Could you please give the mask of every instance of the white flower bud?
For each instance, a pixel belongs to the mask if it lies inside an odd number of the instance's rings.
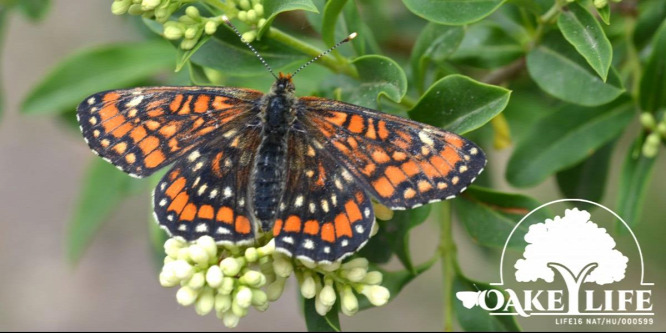
[[[240,7],[245,10],[250,9],[250,4],[249,0],[241,0],[238,2]]]
[[[235,328],[238,324],[240,320],[240,317],[232,313],[232,311],[229,311],[224,313],[222,317],[223,319],[223,323],[226,327],[231,328]]]
[[[258,288],[262,286],[266,283],[266,279],[264,275],[260,272],[252,270],[248,270],[239,280],[240,283],[244,284],[253,288]]]
[[[217,251],[217,245],[212,237],[208,236],[202,236],[195,242],[204,249],[209,257],[216,257],[218,252]]]
[[[218,288],[222,285],[223,277],[224,277],[220,268],[218,265],[214,265],[209,267],[206,273],[206,281],[209,286],[213,288]]]
[[[273,264],[273,268],[276,274],[277,275],[281,277],[286,277],[290,276],[293,270],[293,266],[291,262],[281,255],[276,255],[278,256],[274,256]]]
[[[326,284],[321,290],[318,295],[318,300],[324,305],[328,307],[332,307],[335,303],[336,299],[336,294],[334,289],[331,284]]]
[[[641,125],[649,129],[653,129],[656,125],[656,121],[652,113],[648,112],[644,112],[640,114],[640,121]]]
[[[247,248],[244,254],[245,257],[248,262],[252,263],[257,261],[258,259],[259,258],[257,249],[252,247],[248,247],[250,248]]]
[[[341,268],[345,270],[350,270],[356,268],[363,268],[367,270],[369,263],[367,259],[362,257],[360,258],[356,258],[347,262],[343,264],[342,264]]]
[[[181,281],[173,274],[173,270],[164,270],[159,274],[159,278],[160,284],[164,287],[173,287],[177,285]]]
[[[200,265],[205,265],[207,264],[209,260],[209,256],[206,251],[202,246],[194,244],[189,247],[189,255],[191,259],[191,260]]]
[[[252,297],[252,290],[249,288],[245,286],[240,286],[242,287],[239,287],[237,292],[234,298],[234,301],[237,302],[238,306],[242,307],[243,308],[247,308],[251,305]]]
[[[167,240],[166,240],[164,244],[164,248],[165,252],[168,256],[172,258],[177,259],[178,255],[178,251],[182,248],[186,246],[186,243],[181,240],[182,239],[176,238],[171,238]]]
[[[648,144],[654,145],[658,145],[660,141],[660,135],[657,133],[653,132],[648,135],[645,142]]]
[[[143,10],[142,9],[141,4],[134,4],[130,5],[127,11],[128,14],[133,15],[139,15],[143,14]]]
[[[307,268],[312,269],[316,268],[317,266],[317,264],[313,261],[308,260],[304,260],[298,259],[298,260],[301,264]]]
[[[218,294],[215,297],[215,302],[214,306],[217,313],[220,313],[228,311],[231,307],[232,299],[230,295]]]
[[[190,260],[189,255],[189,249],[186,247],[178,250],[178,252],[177,259],[180,260],[184,261],[188,261]]]
[[[216,22],[212,21],[208,20],[210,21],[207,21],[204,27],[204,30],[206,34],[211,35],[215,33],[217,29],[218,25]]]
[[[237,301],[235,299],[232,301],[231,312],[237,316],[242,318],[242,317],[246,316],[248,312],[248,308],[243,307],[239,305]]]
[[[327,305],[323,304],[319,298],[320,297],[316,297],[315,300],[315,309],[318,314],[322,316],[324,316],[330,311],[332,307]]]
[[[332,272],[338,270],[341,266],[341,262],[339,261],[334,261],[336,262],[320,264],[319,263],[318,267],[328,272]]]
[[[175,260],[177,259],[167,256],[166,256],[163,261],[163,262],[165,265],[171,262],[177,261]]]
[[[117,0],[112,3],[111,10],[114,15],[121,15],[126,14],[128,10],[132,3],[132,1],[130,0]]]
[[[382,283],[383,277],[382,273],[378,271],[371,271],[366,274],[362,281],[364,284],[373,285],[377,285]]]
[[[142,9],[145,11],[155,9],[161,2],[161,0],[143,0],[141,3]]]
[[[257,289],[252,289],[252,297],[251,304],[256,308],[261,308],[267,305],[268,305],[268,300],[267,295],[263,290]]]
[[[315,281],[311,273],[307,271],[303,273],[303,277],[301,281],[300,282],[300,290],[303,297],[307,299],[310,299],[316,296],[316,288]]]
[[[257,249],[257,252],[258,256],[262,258],[273,254],[275,250],[275,240],[271,239],[267,244]]]
[[[360,292],[365,295],[371,303],[375,306],[381,306],[387,303],[390,297],[390,293],[388,289],[382,286],[378,285],[373,285],[369,286],[364,286]]]
[[[284,289],[286,278],[279,276],[277,276],[275,282],[274,280],[271,284],[267,286],[266,290],[267,296],[269,301],[275,301],[280,298],[281,295]]]
[[[352,282],[359,282],[364,279],[367,273],[367,268],[365,267],[356,267],[349,270],[345,270],[342,275]]]
[[[184,50],[189,50],[193,48],[197,43],[198,40],[196,39],[183,39],[181,42],[179,47]]]
[[[242,263],[238,260],[232,257],[228,257],[221,261],[220,266],[220,267],[222,271],[225,276],[236,276],[240,271],[242,267]]]
[[[237,15],[238,19],[241,21],[245,22],[247,19],[247,12],[245,11],[239,11]]]
[[[176,294],[177,302],[182,305],[184,306],[188,306],[195,302],[198,296],[199,292],[195,290],[188,286],[184,286],[179,289]]]
[[[242,34],[242,38],[245,42],[250,43],[255,39],[257,34],[256,31],[252,30],[253,31],[249,31]]]
[[[235,279],[233,278],[228,277],[224,277],[222,283],[222,285],[218,288],[218,292],[222,294],[229,295],[234,290],[235,286]]]
[[[352,287],[346,284],[340,294],[341,304],[341,310],[345,315],[350,316],[354,315],[358,311],[359,307],[358,305],[358,301],[351,288]]]
[[[257,24],[257,27],[260,29],[266,24],[267,20],[265,18],[261,18],[261,20],[260,18]]]
[[[198,32],[198,28],[193,26],[191,26],[187,28],[184,33],[184,37],[187,39],[194,39],[196,36]]]
[[[194,6],[188,6],[185,11],[185,14],[191,18],[194,19],[199,18],[200,16],[199,10]]]
[[[255,12],[258,17],[263,17],[264,13],[264,6],[258,3],[254,5],[253,8]]]
[[[198,272],[193,274],[191,278],[188,280],[187,285],[188,286],[196,290],[202,288],[205,284],[205,276],[203,272]]]
[[[194,273],[193,267],[186,261],[184,260],[180,260],[180,259],[168,264],[173,271],[174,275],[180,279],[181,280],[186,280],[190,278]]]
[[[666,118],[660,122],[657,126],[657,132],[659,132],[662,136],[662,137],[666,138]]]
[[[255,22],[257,19],[257,13],[252,9],[251,9],[247,11],[247,18],[248,22]]]
[[[209,288],[204,288],[200,295],[195,304],[195,310],[198,315],[203,316],[211,312],[214,307],[215,303],[215,298],[213,289]]]

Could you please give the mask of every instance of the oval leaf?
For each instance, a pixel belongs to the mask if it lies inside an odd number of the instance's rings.
[[[429,21],[441,24],[456,25],[461,25],[475,22],[489,15],[503,4],[506,0],[477,0],[473,1],[457,0],[403,0],[403,2],[408,9],[416,15]]]
[[[470,26],[465,33],[465,37],[451,58],[454,62],[485,69],[490,69],[506,65],[519,58],[523,55],[524,49],[517,40],[512,37],[500,27],[494,24],[485,23]]]
[[[621,134],[633,117],[634,113],[630,99],[624,96],[609,105],[593,108],[588,108],[577,106],[566,107],[543,118],[534,124],[532,128],[518,144],[507,165],[506,178],[511,184],[518,187],[523,187],[536,185],[553,173],[575,165],[594,151]]]
[[[643,49],[653,37],[658,30],[659,27],[666,18],[666,1],[658,0],[653,0],[651,1],[640,1],[638,4],[639,15],[637,19],[633,34],[633,41],[637,49]]]
[[[341,88],[342,99],[350,103],[359,105],[374,109],[377,109],[380,96],[384,96],[396,102],[400,101],[406,93],[407,87],[407,80],[406,75],[402,69],[396,62],[389,58],[377,55],[369,55],[356,58],[352,63],[358,70],[360,83],[356,82]]]
[[[651,181],[656,159],[643,156],[641,149],[643,142],[643,138],[638,138],[629,150],[624,162],[621,173],[617,199],[616,212],[631,226],[636,225],[640,219],[642,211],[643,204],[645,200],[646,193]]]
[[[646,111],[655,112],[662,108],[666,108],[666,21],[664,21],[653,41],[653,49],[643,72],[640,83],[640,103],[641,109]]]
[[[28,95],[22,104],[21,111],[25,113],[39,114],[63,112],[76,105],[87,96],[99,91],[124,87],[147,78],[165,70],[173,68],[175,62],[174,50],[168,43],[160,40],[137,43],[124,43],[79,51],[60,62]]]
[[[510,91],[501,87],[485,84],[475,81],[468,77],[460,75],[450,75],[433,84],[421,98],[409,114],[412,119],[446,129],[456,133],[463,134],[480,127],[489,121],[503,110],[509,101]]]
[[[267,21],[257,34],[259,40],[270,28],[271,24],[278,14],[288,11],[301,10],[317,13],[319,12],[316,6],[312,2],[311,0],[263,0],[262,2],[264,9],[264,16]]]
[[[531,77],[539,86],[542,90],[558,98],[571,103],[588,106],[602,105],[615,99],[625,90],[618,76],[612,68],[605,83],[590,67],[584,58],[580,56],[574,48],[556,31],[545,36],[543,42],[527,54],[527,68]]]
[[[341,328],[338,315],[337,305],[334,305],[333,309],[326,314],[326,316],[322,316],[317,313],[315,307],[315,299],[305,299],[301,298],[303,307],[303,312],[305,319],[306,327],[309,332],[340,332]]]
[[[438,63],[445,60],[457,49],[465,34],[463,27],[442,25],[433,23],[429,23],[422,30],[412,50],[410,57],[410,63],[413,79],[419,90],[423,90],[425,73],[430,62]]]
[[[612,47],[602,28],[593,15],[584,8],[581,4],[575,2],[568,5],[558,18],[557,24],[565,38],[587,61],[589,65],[593,68],[604,81],[606,81],[612,58]]]
[[[610,164],[610,160],[616,141],[612,141],[594,152],[590,157],[571,168],[558,172],[556,176],[558,186],[563,195],[568,198],[581,198],[597,202],[601,202],[604,192]]]

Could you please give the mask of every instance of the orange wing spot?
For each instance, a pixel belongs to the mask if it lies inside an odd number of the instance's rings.
[[[121,96],[119,93],[115,92],[110,92],[106,94],[105,94],[103,98],[104,103],[105,102],[109,102],[114,101],[120,98]]]
[[[404,162],[401,166],[401,168],[405,173],[408,177],[411,177],[421,172],[421,171],[418,165],[413,161],[409,160],[410,161]]]
[[[174,199],[175,196],[182,191],[182,190],[186,184],[186,180],[184,177],[180,177],[175,181],[166,189],[165,193],[169,198]]]
[[[161,150],[156,150],[146,156],[145,161],[144,163],[146,167],[150,168],[154,168],[166,160],[165,159],[164,155]]]
[[[156,99],[158,100],[154,100],[148,103],[146,108],[149,110],[153,110],[154,109],[159,108],[164,104],[165,100],[163,99]],[[159,109],[162,111],[164,110]]]
[[[158,129],[161,125],[159,122],[152,120],[147,120],[149,121],[145,121],[144,123],[149,130],[154,131]]]
[[[196,205],[192,203],[188,203],[183,210],[180,216],[180,220],[187,221],[192,221],[195,217],[197,212],[197,208]]]
[[[455,149],[449,148],[447,147],[440,152],[440,156],[444,158],[445,160],[449,162],[450,165],[454,165],[463,158],[461,158],[461,157]]]
[[[112,135],[117,138],[121,138],[122,137],[133,129],[133,126],[130,124],[126,122],[125,123],[115,129],[111,132]]]
[[[319,231],[319,225],[318,221],[314,220],[309,220],[305,222],[303,232],[306,234],[313,235],[317,235]]]
[[[162,116],[164,113],[163,109],[159,108],[155,108],[157,109],[152,109],[146,113],[148,114],[147,115],[151,117],[155,117]]]
[[[384,140],[389,137],[389,133],[386,127],[386,123],[384,121],[380,120],[378,122],[378,134],[381,139]]]
[[[464,143],[463,139],[455,135],[450,134],[446,134],[448,135],[445,135],[445,140],[448,144],[452,144],[454,146],[458,148],[461,148],[464,144]]]
[[[167,211],[174,211],[178,213],[180,213],[188,202],[189,200],[189,195],[184,192],[179,193],[176,197],[167,208]]]
[[[315,184],[319,186],[324,186],[325,169],[321,163],[319,163],[318,170],[318,178]]]
[[[349,218],[349,221],[353,223],[358,221],[362,219],[361,211],[360,210],[357,204],[353,200],[349,200],[345,205],[345,211]]]
[[[235,224],[235,228],[236,232],[243,234],[247,234],[250,233],[251,229],[251,225],[249,219],[243,216],[239,215],[236,218]]]
[[[238,136],[237,135],[231,143],[230,146],[233,147],[237,147],[240,141],[240,137]]]
[[[273,229],[273,234],[274,236],[278,236],[280,233],[282,228],[283,220],[281,219],[277,219],[275,222]]]
[[[440,157],[438,156],[432,156],[430,159],[430,163],[438,170],[440,174],[445,176],[448,175],[452,168],[451,167],[447,162]]]
[[[432,189],[433,188],[431,184],[428,182],[424,180],[420,180],[417,185],[420,192],[426,192]]]
[[[328,121],[339,126],[343,125],[347,118],[347,114],[340,112],[330,112],[330,116],[327,116]]]
[[[102,127],[103,125],[105,132],[109,132],[115,129],[125,123],[126,121],[125,117],[121,115],[117,115],[119,116],[114,117],[102,122]]]
[[[140,142],[138,144],[144,155],[146,155],[157,148],[159,146],[160,142],[160,141],[157,137],[153,136],[149,136]]]
[[[338,141],[334,141],[333,144],[336,148],[344,154],[346,155],[350,155],[350,150],[342,143]]]
[[[175,179],[180,175],[180,171],[179,170],[176,170],[172,171],[169,175],[169,180],[173,181]]]
[[[223,155],[222,151],[221,153],[220,151],[215,157],[212,162],[212,167],[214,174],[221,178],[222,178],[223,174],[221,170],[221,166],[220,165]]]
[[[407,177],[403,171],[399,168],[394,166],[388,166],[385,170],[385,174],[388,179],[389,179],[391,183],[396,185],[401,183],[407,179]]]
[[[172,152],[176,151],[180,149],[180,147],[178,147],[178,142],[175,138],[171,138],[168,143],[169,148],[170,146],[170,151]]]
[[[373,163],[369,163],[361,170],[363,174],[367,176],[371,176],[374,172],[376,169],[376,165]]]
[[[226,99],[220,96],[215,96],[215,97],[212,104],[213,108],[217,110],[224,109],[230,107],[230,105],[224,102]]]
[[[427,177],[431,179],[438,176],[442,176],[433,165],[432,165],[426,161],[420,161],[419,164],[421,168]]]
[[[403,152],[402,152],[397,151],[392,154],[392,158],[397,161],[402,161],[406,159],[407,157],[407,155]]]
[[[125,142],[121,142],[117,144],[113,147],[114,152],[115,150],[117,154],[122,154],[126,151],[127,145]]]
[[[321,239],[327,242],[332,243],[335,241],[335,231],[333,225],[333,223],[329,222],[322,224],[321,231]]]
[[[380,148],[375,148],[372,153],[372,157],[374,161],[380,164],[382,164],[386,163],[390,161],[390,157],[389,156],[385,151]]]
[[[208,126],[203,128],[197,132],[198,134],[196,135],[204,135],[214,130],[216,128],[213,126]]]
[[[110,145],[110,141],[108,139],[105,139],[101,140],[100,144],[105,148],[106,148]]]
[[[193,123],[192,127],[192,131],[193,130],[199,127],[204,124],[204,120],[203,118],[199,118]]]
[[[286,219],[284,229],[287,232],[300,232],[301,230],[301,220],[298,216],[294,215],[291,215]]]
[[[187,100],[182,104],[181,108],[177,113],[182,115],[183,114],[189,114],[191,110],[190,109],[190,103],[193,97],[193,95],[189,95],[187,98]]]
[[[179,109],[183,99],[183,95],[182,94],[178,94],[172,101],[170,104],[170,108],[172,112],[176,112]]]
[[[199,95],[194,104],[194,112],[198,113],[202,113],[208,110],[209,108],[210,96],[201,94],[203,95]]]
[[[210,205],[202,205],[199,209],[198,213],[198,217],[202,219],[207,219],[212,220],[214,217],[214,210],[212,206]]]
[[[412,136],[402,131],[397,131],[397,133],[404,141],[408,143],[408,144],[412,142]]]
[[[387,198],[392,196],[395,191],[394,187],[386,177],[382,177],[372,183],[373,186],[380,196]]]
[[[348,137],[347,140],[347,142],[351,148],[355,150],[358,146],[358,142],[352,137]]]
[[[145,137],[147,136],[147,134],[145,128],[142,126],[140,126],[135,128],[131,131],[130,136],[133,140],[136,143],[140,141]]]
[[[414,190],[415,189],[409,188],[404,191],[403,195],[405,199],[411,199],[416,195],[416,191]]]
[[[404,141],[399,139],[393,140],[393,144],[403,150],[408,151],[411,149],[410,145]]]
[[[106,106],[99,111],[99,115],[100,115],[102,121],[108,120],[109,119],[117,115],[118,111],[117,107],[113,104]]]
[[[227,224],[231,224],[233,221],[234,214],[232,209],[229,207],[227,207],[226,206],[219,209],[217,214],[216,216],[216,220]]]
[[[365,198],[364,194],[362,193],[364,192],[359,191],[357,193],[356,191],[355,197],[357,202],[363,202]]]
[[[168,138],[172,136],[176,133],[177,128],[176,124],[172,124],[174,123],[168,125],[162,126],[159,130],[159,132],[163,137]]]
[[[368,126],[365,136],[370,139],[376,139],[376,132],[374,126],[374,120],[371,118],[369,118],[368,121]]]
[[[358,115],[353,115],[350,120],[350,122],[348,128],[351,132],[355,133],[359,133],[363,132],[365,125],[364,127],[364,122],[362,117]]]
[[[339,238],[342,236],[352,237],[352,233],[350,223],[345,214],[341,213],[342,214],[338,214],[335,218],[335,225],[336,237]]]
[[[125,160],[130,164],[131,164],[135,163],[136,159],[136,155],[134,153],[130,153],[125,156]]]

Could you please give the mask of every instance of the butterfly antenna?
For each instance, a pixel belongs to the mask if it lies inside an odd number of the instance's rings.
[[[304,68],[316,61],[322,57],[328,54],[341,45],[354,39],[357,35],[356,31],[350,34],[350,35],[333,46],[319,55],[309,61],[298,68],[295,72],[291,74],[291,78],[292,77],[294,76]]]
[[[230,26],[240,39],[254,54],[261,62],[264,66],[272,75],[275,79],[279,79],[278,78],[275,74],[272,69],[267,63],[265,60],[253,46],[242,37],[242,35],[236,27],[234,26],[226,15],[222,15],[222,20],[229,26]]]

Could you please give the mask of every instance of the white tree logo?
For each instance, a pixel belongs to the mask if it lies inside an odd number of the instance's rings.
[[[627,266],[628,258],[615,249],[616,243],[606,230],[589,220],[591,215],[587,211],[575,209],[566,209],[564,218],[557,216],[553,219],[548,219],[543,223],[531,225],[524,239],[528,243],[523,254],[523,259],[517,260],[515,277],[518,282],[535,282],[540,279],[552,284],[557,271],[562,277],[568,290],[568,314],[579,314],[579,293],[582,283],[587,282],[602,285],[620,281],[624,279]]]

